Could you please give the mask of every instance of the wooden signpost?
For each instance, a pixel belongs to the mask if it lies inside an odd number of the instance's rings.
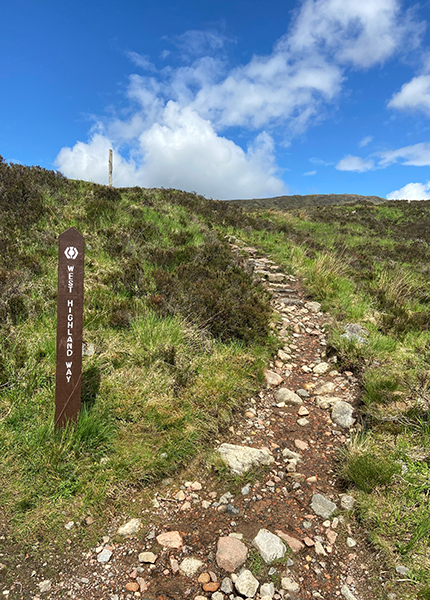
[[[112,175],[113,171],[113,152],[111,148],[109,151],[109,187],[112,187],[113,183]]]
[[[57,345],[56,368],[55,419],[55,427],[59,428],[65,425],[67,421],[76,420],[80,412],[81,398],[82,354],[83,299],[84,265],[85,241],[83,236],[73,227],[63,232],[59,237],[58,290],[57,311]]]

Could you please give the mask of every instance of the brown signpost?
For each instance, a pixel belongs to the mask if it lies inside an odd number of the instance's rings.
[[[65,425],[67,421],[76,420],[80,411],[81,399],[82,353],[83,303],[84,264],[85,238],[73,227],[63,232],[59,237],[58,290],[57,311],[57,345],[56,368],[55,419],[55,427],[59,428]]]

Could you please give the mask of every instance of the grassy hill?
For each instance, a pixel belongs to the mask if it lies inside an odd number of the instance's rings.
[[[364,196],[349,194],[312,194],[310,195],[301,195],[281,196],[270,198],[254,199],[240,200],[240,199],[228,201],[246,210],[265,209],[286,210],[298,208],[333,205],[337,206],[341,205],[367,202],[373,204],[380,204],[386,202],[385,199],[375,196]]]
[[[303,197],[297,194],[292,196],[276,196],[273,198],[254,198],[250,200],[229,200],[229,202],[246,210],[270,209],[277,210],[289,210],[293,208],[303,208],[317,206],[329,206],[331,205],[340,206],[344,204],[362,204],[365,202],[372,204],[381,204],[387,201],[383,198],[379,198],[379,196],[359,196],[355,194],[309,194]]]
[[[372,202],[361,198],[345,205],[335,202],[325,205],[278,210],[268,207],[246,211],[234,202],[218,202],[175,190],[132,188],[117,189],[68,179],[40,168],[5,164],[0,158],[0,455],[0,525],[16,544],[48,543],[65,544],[64,522],[71,518],[83,518],[91,512],[100,522],[128,502],[130,490],[144,487],[175,472],[209,448],[218,431],[227,426],[236,407],[262,384],[262,370],[277,347],[270,333],[271,307],[264,289],[253,282],[226,242],[226,234],[258,247],[287,271],[300,275],[312,296],[334,317],[327,351],[338,357],[338,369],[352,371],[361,379],[363,423],[339,459],[339,475],[357,500],[356,516],[367,529],[369,542],[381,552],[381,564],[404,564],[410,569],[411,587],[430,599],[430,520],[428,512],[430,444],[430,202]],[[57,251],[58,235],[73,225],[86,237],[84,343],[95,351],[83,358],[83,410],[77,424],[57,433],[53,428],[55,359]],[[365,328],[367,344],[357,343],[342,336],[346,322]]]
[[[68,180],[58,174],[35,167],[24,167],[0,162],[0,453],[0,505],[5,508],[1,518],[17,541],[46,540],[66,514],[103,514],[107,505],[126,501],[128,487],[141,486],[173,473],[205,449],[219,428],[226,426],[235,407],[262,382],[262,370],[274,345],[269,335],[270,306],[268,296],[241,267],[216,225],[249,222],[239,209],[173,190],[114,189],[94,184]],[[95,353],[83,357],[82,410],[77,426],[58,433],[53,427],[55,376],[56,288],[59,234],[74,225],[86,238],[84,341]]]

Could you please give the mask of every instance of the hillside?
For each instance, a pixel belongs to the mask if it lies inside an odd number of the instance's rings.
[[[311,195],[301,195],[281,196],[270,198],[253,199],[243,200],[238,199],[229,201],[230,203],[248,210],[263,209],[286,210],[297,208],[333,205],[339,205],[359,203],[360,204],[366,202],[373,204],[380,204],[386,202],[385,199],[375,196],[364,196],[349,194],[313,194]]]
[[[248,480],[227,477],[225,467],[210,456],[214,441],[230,430],[239,410],[262,390],[266,365],[276,368],[279,347],[298,349],[297,338],[306,332],[310,340],[324,332],[324,357],[336,367],[330,377],[353,383],[361,401],[355,431],[346,432],[333,477],[337,486],[355,497],[355,510],[347,517],[363,526],[367,543],[397,588],[399,564],[409,575],[402,582],[403,598],[430,598],[430,523],[428,514],[430,411],[430,202],[393,202],[350,196],[352,204],[341,205],[332,194],[327,206],[263,207],[208,200],[198,195],[169,189],[113,188],[64,178],[61,174],[34,167],[7,164],[0,158],[0,479],[0,527],[5,533],[1,552],[17,565],[29,555],[45,560],[45,551],[62,556],[73,548],[79,553],[100,544],[99,532],[115,515],[131,514],[130,503],[137,493],[141,502],[150,503],[152,486],[176,476],[183,469],[203,468],[209,481],[222,480],[237,492]],[[73,225],[86,239],[82,411],[78,423],[61,431],[54,431],[55,351],[58,235]],[[273,312],[273,297],[267,292],[271,260],[297,285],[302,303],[291,321]],[[309,409],[316,403],[312,370],[299,350],[297,359],[290,359],[291,381],[307,377]],[[323,313],[313,318],[300,308],[309,298],[321,302]],[[248,442],[272,420],[257,419],[250,424]],[[98,527],[78,526],[70,533],[64,525],[71,521],[87,524],[89,514]],[[261,261],[247,262],[246,246],[257,248]],[[346,323],[361,332],[359,338],[345,336]],[[284,303],[292,290],[274,285]],[[266,389],[269,414],[278,409]],[[291,437],[300,427],[293,418]],[[331,424],[328,412],[320,422]],[[255,553],[250,564],[259,567]],[[282,331],[283,343],[273,332]]]
[[[175,472],[205,448],[218,429],[227,426],[233,411],[262,380],[262,370],[274,345],[268,328],[271,314],[268,295],[261,286],[255,285],[215,225],[224,221],[237,224],[248,219],[237,209],[180,191],[136,188],[119,189],[66,179],[59,174],[34,167],[7,164],[0,159],[0,448],[3,458],[0,467],[0,505],[5,508],[0,519],[17,542],[44,540],[62,519],[61,512],[73,506],[103,514],[107,505],[119,505],[128,486],[143,486]],[[58,235],[73,225],[86,239],[85,274],[84,343],[88,354],[84,356],[82,385],[82,412],[77,427],[58,432],[53,429],[58,241]]]

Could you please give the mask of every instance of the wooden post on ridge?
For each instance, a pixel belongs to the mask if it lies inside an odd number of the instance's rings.
[[[109,187],[112,187],[113,183],[112,179],[113,167],[113,152],[111,148],[109,151]]]

